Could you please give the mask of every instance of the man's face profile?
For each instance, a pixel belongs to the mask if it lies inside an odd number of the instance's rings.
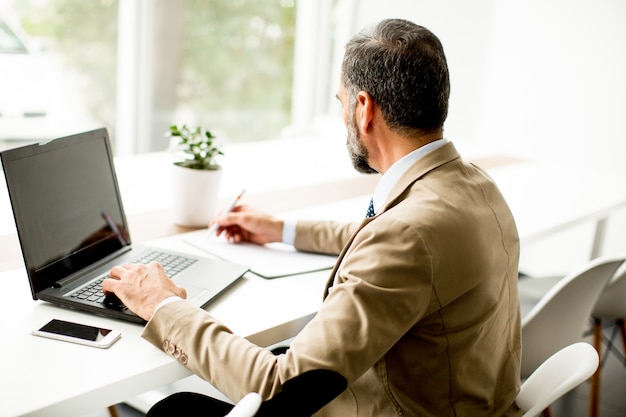
[[[350,107],[345,87],[341,83],[337,97],[342,104],[344,121],[347,131],[347,137],[346,144],[353,166],[357,172],[369,174],[378,172],[369,166],[368,159],[369,155],[367,150],[361,141],[355,118],[355,108]]]
[[[354,115],[354,111],[349,116],[347,124],[346,122],[347,134],[347,147],[353,166],[358,172],[367,174],[376,173],[376,172],[368,163],[368,152],[361,140],[357,127]]]

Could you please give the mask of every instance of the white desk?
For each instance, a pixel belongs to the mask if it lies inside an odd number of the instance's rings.
[[[498,185],[511,209],[516,221],[522,245],[532,244],[564,230],[586,222],[592,222],[595,228],[593,239],[590,243],[590,258],[594,258],[601,254],[603,235],[607,220],[615,211],[626,208],[626,190],[624,179],[600,173],[585,173],[575,169],[522,161],[485,169]],[[347,213],[364,213],[370,196],[364,195],[340,201],[290,212],[288,217],[303,217],[318,218],[322,216],[329,218],[338,217],[345,218]]]
[[[0,273],[0,278],[6,298],[0,305],[3,332],[0,365],[2,376],[0,380],[0,416],[49,416],[53,415],[78,416],[106,407],[188,376],[190,372],[177,362],[139,337],[142,326],[55,307],[48,303],[31,301],[25,271],[20,269]],[[222,320],[235,332],[262,346],[270,345],[294,336],[313,315],[321,301],[322,289],[329,271],[274,280],[264,280],[249,273],[223,296],[206,309]],[[122,331],[122,338],[110,348],[105,350],[31,336],[30,331],[51,317],[97,325],[112,326]],[[176,237],[159,242],[161,246],[182,249]]]
[[[527,243],[534,242],[585,221],[603,222],[616,210],[626,207],[626,189],[622,178],[597,172],[591,173],[582,172],[572,167],[525,162],[501,167],[489,171],[503,193],[513,212],[520,232],[521,239]],[[601,242],[595,242],[590,255],[597,256],[601,249]],[[601,234],[596,239],[602,239]]]

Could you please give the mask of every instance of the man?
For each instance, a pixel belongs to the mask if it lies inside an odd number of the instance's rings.
[[[445,54],[437,37],[424,28],[403,20],[385,20],[369,31],[357,35],[347,44],[338,94],[348,132],[348,148],[355,168],[362,172],[379,172],[383,175],[375,191],[367,219],[355,224],[301,221],[294,225],[243,206],[214,220],[222,233],[235,242],[248,241],[261,244],[280,240],[291,241],[300,250],[336,253],[340,255],[326,287],[324,301],[316,317],[297,335],[287,352],[277,357],[233,334],[207,313],[177,298],[186,294],[167,279],[158,264],[115,267],[103,285],[104,291],[115,292],[131,310],[148,320],[143,337],[174,355],[185,355],[186,366],[236,401],[251,390],[268,399],[279,395],[286,383],[309,371],[324,369],[342,375],[349,387],[316,414],[322,416],[497,416],[521,414],[514,403],[519,387],[521,337],[517,285],[519,242],[512,214],[496,186],[482,170],[461,160],[452,143],[443,138],[443,125],[447,115],[449,80]]]

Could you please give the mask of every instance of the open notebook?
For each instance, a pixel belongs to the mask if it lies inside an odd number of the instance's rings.
[[[277,278],[317,271],[332,269],[338,257],[334,256],[297,251],[291,246],[280,243],[274,243],[263,245],[247,243],[232,243],[221,237],[212,236],[205,230],[186,233],[183,241],[218,258],[234,262],[245,260],[246,264],[250,266],[250,272],[267,279]]]

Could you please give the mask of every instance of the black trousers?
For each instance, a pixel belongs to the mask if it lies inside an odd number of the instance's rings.
[[[324,369],[317,369],[305,372],[287,381],[283,384],[281,392],[274,395],[271,399],[264,401],[256,414],[259,417],[309,417],[327,404],[347,388],[347,380],[337,372]],[[235,406],[198,393],[176,393],[160,401],[149,410],[146,417],[187,416],[223,417]]]
[[[234,406],[230,404],[205,395],[191,392],[182,392],[170,395],[153,406],[146,415],[148,417],[185,416],[222,417],[226,415]]]

